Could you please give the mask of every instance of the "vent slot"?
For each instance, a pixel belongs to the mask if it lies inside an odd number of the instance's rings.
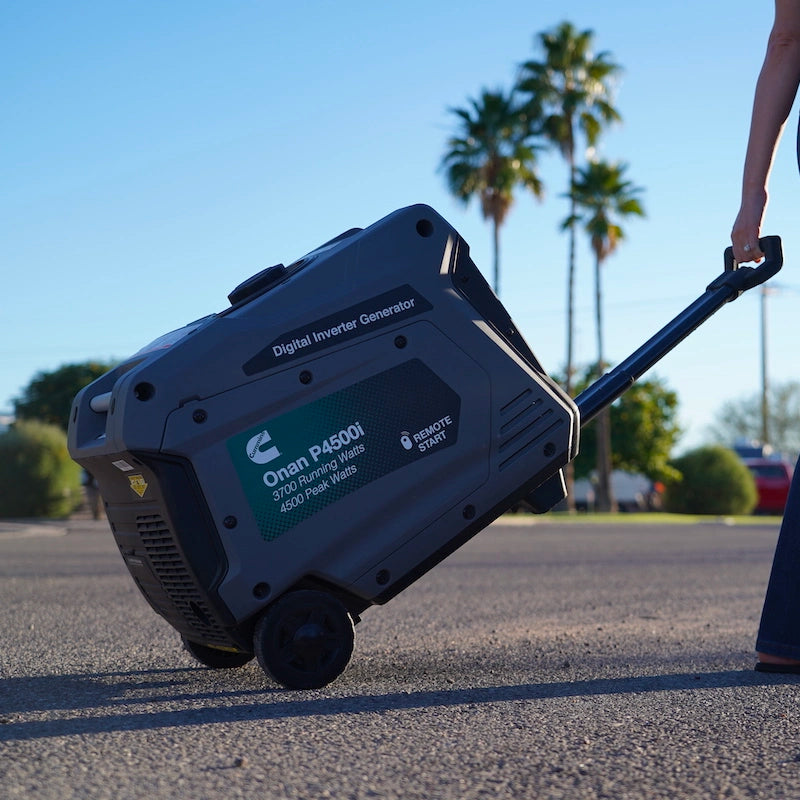
[[[565,423],[559,418],[543,429],[538,425],[532,425],[522,433],[529,434],[529,436],[518,436],[506,443],[505,447],[501,447],[501,455],[506,451],[511,450],[498,466],[501,471],[518,459],[528,454],[530,450],[552,434]],[[553,412],[549,411],[543,416],[550,417]],[[546,465],[545,461],[542,466]]]
[[[500,440],[498,451],[501,458],[499,470],[505,469],[518,459],[528,454],[532,448],[538,445],[562,425],[564,421],[554,417],[554,409],[544,402],[544,398],[534,393],[532,389],[527,388],[500,409]]]
[[[510,406],[506,406],[507,411],[501,410],[501,416],[507,416],[506,421],[501,424],[500,431],[501,436],[513,435],[514,431],[527,423],[533,415],[543,416],[544,412],[541,408],[543,402],[540,398],[536,398],[526,404],[521,403],[515,403]],[[514,415],[509,417],[510,413]]]
[[[501,417],[505,417],[510,414],[514,414],[519,408],[523,408],[531,403],[529,399],[533,393],[530,388],[526,388],[525,390],[500,409],[500,413]]]
[[[169,527],[160,515],[143,515],[136,518],[137,530],[153,571],[160,583],[163,591],[173,606],[176,616],[182,618],[187,628],[197,633],[202,642],[229,645],[230,641],[220,626],[214,621],[212,612],[198,590],[194,579],[185,564]]]

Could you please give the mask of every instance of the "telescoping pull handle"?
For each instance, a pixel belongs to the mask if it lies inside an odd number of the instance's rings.
[[[762,283],[774,275],[781,269],[783,261],[781,241],[779,236],[767,236],[758,240],[766,259],[754,267],[737,265],[733,259],[732,248],[728,247],[724,253],[725,271],[710,284],[702,295],[634,352],[609,372],[605,374],[575,398],[582,425],[594,418],[601,410],[622,395],[638,378],[725,304],[737,298],[741,293]]]
[[[739,265],[734,260],[732,247],[727,247],[724,252],[724,273],[717,278],[707,287],[712,290],[726,286],[737,289],[735,297],[745,291],[763,283],[780,271],[783,263],[783,257],[781,240],[779,236],[766,236],[759,239],[759,245],[765,256],[764,260],[754,267]]]

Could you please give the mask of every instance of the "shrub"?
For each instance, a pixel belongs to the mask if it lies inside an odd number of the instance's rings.
[[[35,421],[19,421],[12,428],[0,435],[0,517],[39,517],[62,518],[67,516],[79,506],[82,497],[80,467],[70,459],[67,448],[66,434],[57,426]]]
[[[664,499],[665,510],[677,513],[722,515],[751,513],[756,504],[757,496],[754,480],[749,470],[734,452],[724,447],[713,445],[698,448],[673,461],[672,465],[681,473],[683,479],[668,483]]]

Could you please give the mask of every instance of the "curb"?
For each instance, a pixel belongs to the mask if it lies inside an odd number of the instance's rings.
[[[45,537],[54,537],[66,535],[68,530],[66,522],[62,523],[27,521],[0,521],[0,540],[22,538]]]

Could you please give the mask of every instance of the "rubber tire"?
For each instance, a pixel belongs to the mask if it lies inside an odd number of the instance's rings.
[[[297,590],[283,595],[265,611],[256,626],[254,634],[254,650],[261,668],[278,683],[288,689],[317,689],[329,684],[341,675],[349,662],[354,646],[354,625],[349,613],[338,599],[325,592],[313,590]]]
[[[183,646],[195,659],[207,667],[214,669],[225,669],[240,668],[253,660],[255,654],[243,652],[233,652],[207,646],[188,640],[186,637],[182,637]]]

